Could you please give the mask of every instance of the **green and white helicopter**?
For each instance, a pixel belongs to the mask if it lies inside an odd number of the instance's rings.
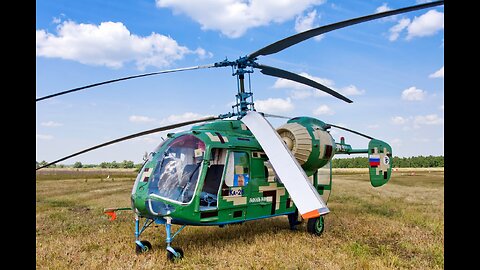
[[[331,161],[335,154],[368,154],[370,180],[374,188],[383,185],[390,180],[392,163],[392,148],[385,142],[355,131],[308,117],[297,117],[289,119],[286,124],[275,129],[264,117],[281,117],[255,111],[251,89],[245,89],[245,75],[258,68],[263,74],[294,81],[316,88],[351,104],[350,99],[319,83],[291,72],[257,63],[258,57],[273,54],[305,40],[333,30],[364,22],[411,11],[443,5],[444,1],[437,1],[355,18],[312,29],[280,40],[235,61],[226,60],[208,65],[168,70],[125,77],[72,89],[36,99],[37,102],[49,98],[113,82],[167,73],[215,67],[232,67],[238,83],[236,103],[232,108],[232,112],[161,127],[134,134],[94,146],[41,166],[37,170],[90,151],[116,143],[150,134],[195,124],[190,130],[168,134],[166,139],[145,158],[145,162],[134,183],[131,194],[131,206],[122,208],[106,208],[105,213],[115,219],[117,210],[132,210],[135,217],[135,242],[137,254],[151,250],[152,246],[147,240],[140,240],[141,234],[152,224],[165,224],[167,257],[171,260],[182,258],[184,254],[182,249],[171,245],[173,240],[185,226],[219,226],[284,215],[288,216],[289,225],[293,229],[304,219],[307,223],[307,232],[321,236],[325,225],[324,216],[330,212],[326,204],[332,185]],[[368,147],[363,149],[354,149],[342,138],[337,143],[329,133],[331,127],[342,129],[370,139]],[[182,225],[172,234],[172,224]]]

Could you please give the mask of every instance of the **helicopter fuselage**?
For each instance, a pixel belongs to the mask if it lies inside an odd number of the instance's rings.
[[[154,220],[159,223],[164,223],[164,217],[171,217],[171,223],[187,225],[221,225],[295,213],[296,208],[288,192],[275,173],[260,145],[245,125],[240,120],[223,120],[192,127],[191,130],[168,135],[166,140],[149,155],[136,180],[132,192],[132,208],[139,216]],[[331,190],[331,170],[329,162],[334,153],[332,152],[318,163],[319,167],[328,166],[326,181],[318,182],[317,169],[304,170],[320,195],[324,195]]]

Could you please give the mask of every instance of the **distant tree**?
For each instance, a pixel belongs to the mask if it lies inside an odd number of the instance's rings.
[[[119,168],[120,166],[116,161],[112,161],[110,164],[110,168]]]
[[[125,160],[121,163],[120,167],[123,168],[134,168],[134,163],[133,161],[129,161]]]
[[[73,166],[73,168],[82,168],[83,166],[81,162],[75,162]]]

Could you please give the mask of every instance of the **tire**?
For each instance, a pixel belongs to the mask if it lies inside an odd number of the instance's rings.
[[[140,241],[144,247],[142,250],[142,247],[140,245],[136,244],[136,253],[139,254],[144,253],[152,249],[152,246],[150,242],[146,241]]]
[[[172,247],[178,254],[179,252],[179,257],[176,257],[173,253],[168,250],[167,251],[167,259],[173,262],[177,260],[182,259],[184,255],[184,253],[182,249],[178,247]]]
[[[324,218],[325,217],[321,216],[320,217],[308,219],[307,227],[307,231],[318,236],[319,236],[323,233],[325,225]]]

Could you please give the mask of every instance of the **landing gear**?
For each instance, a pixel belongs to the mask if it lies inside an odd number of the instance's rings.
[[[320,217],[308,219],[307,227],[307,231],[318,236],[319,236],[323,233],[324,229],[324,218],[325,217],[321,216]]]
[[[135,248],[136,254],[141,254],[149,251],[153,248],[152,247],[151,243],[147,241],[140,241],[139,238],[140,234],[148,227],[153,223],[153,220],[149,219],[146,220],[142,228],[140,230],[139,223],[139,219],[138,215],[135,215],[135,244],[136,244]]]
[[[290,230],[297,230],[296,225],[298,225],[302,223],[302,221],[299,221],[298,218],[298,210],[294,211],[296,212],[287,215],[290,227]]]
[[[152,245],[147,241],[136,241],[136,254],[139,254],[144,253],[152,249]],[[138,242],[140,243],[137,243]]]
[[[171,226],[172,226],[171,222],[172,218],[170,217],[164,217],[156,219],[151,219],[147,218],[142,228],[140,230],[139,221],[139,216],[135,216],[135,243],[136,245],[135,250],[137,254],[141,254],[151,250],[153,246],[147,241],[140,241],[139,238],[142,232],[154,222],[158,224],[164,224],[166,229],[166,240],[167,248],[166,246],[167,254],[167,258],[171,261],[175,261],[179,259],[183,258],[184,253],[182,249],[178,247],[172,247],[171,244],[175,236],[182,230],[187,226],[185,225],[181,226],[172,236],[171,231]]]
[[[184,254],[182,249],[178,247],[167,247],[167,259],[168,259],[173,262],[177,260],[182,259]]]
[[[165,225],[166,229],[167,257],[171,262],[175,261],[179,259],[182,259],[184,254],[182,249],[178,247],[171,247],[171,243],[173,239],[186,225],[184,225],[178,229],[176,233],[174,233],[172,237],[171,234],[171,222],[172,218],[170,217],[165,217],[166,223]]]

